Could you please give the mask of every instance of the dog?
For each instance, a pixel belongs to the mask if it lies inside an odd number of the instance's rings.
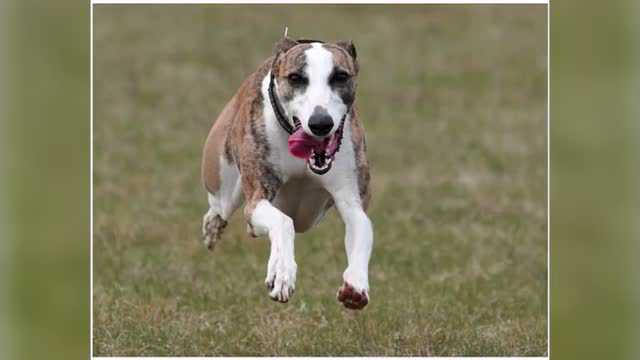
[[[343,282],[337,293],[338,300],[348,309],[361,309],[369,303],[368,267],[373,243],[372,224],[366,212],[371,197],[369,186],[370,178],[364,131],[355,107],[356,83],[359,70],[355,45],[351,41],[330,43],[312,40],[295,40],[286,36],[276,43],[274,53],[247,78],[216,119],[203,146],[202,179],[208,196],[209,210],[203,215],[203,242],[211,251],[218,241],[230,217],[243,201],[247,230],[254,237],[267,235],[271,243],[265,283],[273,300],[285,303],[290,299],[295,289],[297,265],[294,256],[294,237],[296,232],[305,232],[321,221],[327,211],[335,205],[345,225],[345,243],[348,265],[343,274]]]

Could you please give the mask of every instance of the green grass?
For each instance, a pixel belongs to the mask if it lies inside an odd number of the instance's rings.
[[[538,6],[97,6],[94,16],[94,355],[543,355],[547,353],[546,90],[546,7]],[[296,259],[299,267],[296,292],[289,304],[272,303],[263,284],[269,245],[265,239],[252,239],[246,234],[241,212],[237,213],[215,252],[209,253],[200,242],[200,222],[207,205],[199,174],[201,148],[212,121],[242,81],[269,54],[285,23],[293,37],[355,40],[361,64],[358,103],[367,132],[373,196],[370,212],[376,239],[370,267],[371,302],[363,312],[345,311],[334,297],[346,265],[342,223],[334,211],[316,230],[297,236]]]

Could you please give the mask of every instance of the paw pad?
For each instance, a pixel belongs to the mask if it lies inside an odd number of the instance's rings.
[[[345,282],[342,287],[338,290],[337,297],[338,301],[342,302],[345,307],[351,309],[355,310],[359,310],[365,307],[368,303],[368,296],[365,290],[359,292],[355,290],[353,286]]]

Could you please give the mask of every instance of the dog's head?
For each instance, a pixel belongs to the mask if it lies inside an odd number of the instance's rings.
[[[272,71],[275,77],[277,86],[277,93],[282,104],[291,118],[296,117],[307,134],[320,138],[329,137],[337,130],[344,115],[349,110],[355,99],[356,81],[358,70],[355,47],[352,42],[338,42],[334,44],[316,42],[312,43],[301,43],[285,37],[276,44],[276,60],[273,65]]]

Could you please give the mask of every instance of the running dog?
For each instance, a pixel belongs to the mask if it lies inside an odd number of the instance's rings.
[[[372,225],[365,211],[370,199],[368,166],[364,131],[355,107],[356,82],[359,69],[355,47],[352,42],[325,43],[313,40],[294,40],[286,36],[276,43],[274,54],[245,80],[237,92],[226,105],[210,130],[203,149],[202,175],[204,186],[208,193],[209,209],[204,216],[202,230],[205,244],[211,251],[218,241],[230,217],[243,201],[248,232],[254,237],[268,235],[271,244],[265,283],[272,299],[286,303],[294,293],[297,267],[294,255],[294,237],[296,232],[305,232],[320,222],[329,208],[336,207],[345,225],[345,245],[348,263],[336,298],[348,309],[362,309],[369,301],[368,267],[373,241]]]

